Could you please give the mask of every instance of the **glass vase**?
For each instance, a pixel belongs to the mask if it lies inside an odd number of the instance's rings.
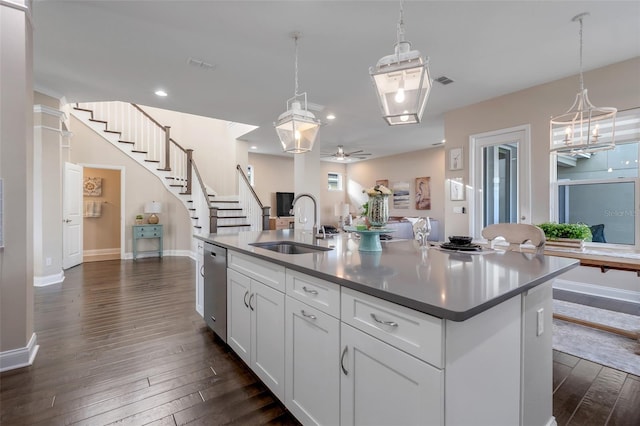
[[[384,194],[369,196],[368,207],[368,212],[367,216],[370,226],[375,227],[382,228],[387,224],[389,216],[389,196]]]

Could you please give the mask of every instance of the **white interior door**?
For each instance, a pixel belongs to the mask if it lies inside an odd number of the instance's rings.
[[[474,238],[481,238],[481,232],[483,228],[491,224],[500,223],[531,223],[530,212],[531,207],[530,194],[530,130],[528,125],[475,135],[470,138],[471,165],[470,173],[473,198],[470,203],[470,230]]]
[[[63,268],[67,269],[82,263],[83,257],[83,199],[82,195],[83,167],[72,163],[65,163],[65,167],[63,187]]]

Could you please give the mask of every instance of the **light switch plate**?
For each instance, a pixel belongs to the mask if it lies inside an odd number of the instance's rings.
[[[541,308],[537,310],[537,331],[536,335],[539,336],[543,334],[544,330],[544,308]]]

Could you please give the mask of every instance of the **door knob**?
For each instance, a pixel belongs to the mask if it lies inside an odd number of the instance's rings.
[[[71,222],[71,220],[67,219],[65,219],[64,222],[67,223]]]

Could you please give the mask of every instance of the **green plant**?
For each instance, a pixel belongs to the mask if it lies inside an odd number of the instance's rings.
[[[575,224],[569,224],[563,223],[561,224],[548,222],[537,225],[539,227],[543,230],[547,239],[556,239],[561,238],[578,239],[586,241],[591,241],[592,237],[591,231],[588,225],[579,223]]]
[[[142,220],[144,217],[143,215],[139,214],[138,216],[137,214],[135,218],[138,220]]]
[[[363,216],[367,216],[368,214],[368,210],[369,204],[368,202],[364,202],[366,203],[362,204],[363,214]]]

